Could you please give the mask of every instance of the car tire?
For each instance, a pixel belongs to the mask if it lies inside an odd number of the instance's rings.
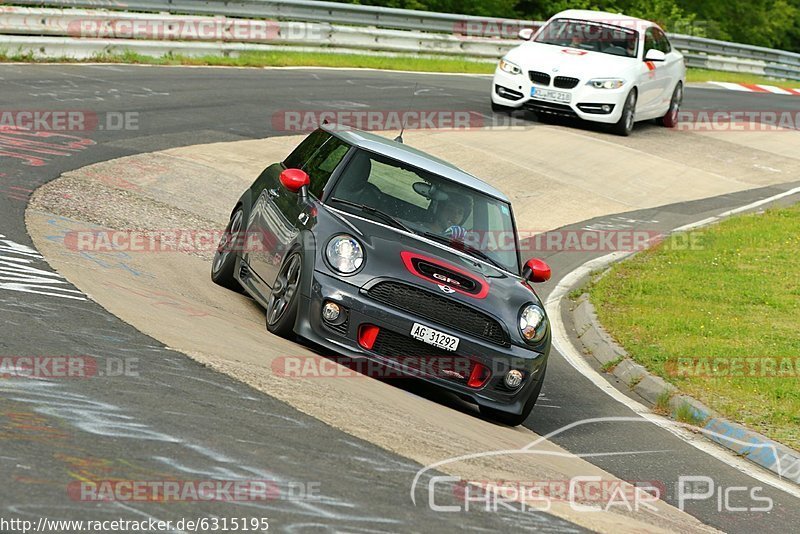
[[[292,336],[297,315],[300,296],[299,295],[301,286],[303,262],[302,256],[299,251],[294,251],[287,256],[282,265],[271,290],[266,311],[266,324],[268,331],[282,337],[288,337]]]
[[[612,126],[611,131],[616,134],[622,136],[629,136],[633,130],[635,122],[635,110],[637,99],[637,94],[636,89],[632,89],[628,95],[623,106],[623,110],[621,115],[619,121]]]
[[[670,103],[670,107],[665,115],[656,119],[657,124],[668,128],[672,128],[676,127],[678,123],[679,111],[683,96],[683,89],[682,82],[678,82],[673,93]]]
[[[234,274],[237,261],[237,253],[232,249],[231,244],[237,242],[244,223],[244,211],[240,206],[233,214],[217,247],[217,250],[212,261],[211,278],[214,283],[233,291],[241,292],[242,288],[239,282],[235,279]]]
[[[513,414],[485,406],[480,406],[480,411],[483,416],[495,422],[514,427],[520,425],[528,418],[536,403],[542,388],[546,372],[546,367],[542,372],[538,382],[525,405],[521,414]]]
[[[514,110],[515,108],[510,107],[497,104],[493,101],[491,101],[491,110],[495,113],[505,113],[510,115]]]

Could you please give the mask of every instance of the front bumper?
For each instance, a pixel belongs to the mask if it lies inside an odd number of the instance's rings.
[[[315,270],[308,294],[302,293],[295,333],[336,353],[351,358],[364,358],[378,363],[387,368],[408,374],[409,368],[404,368],[402,363],[408,363],[410,358],[397,358],[381,348],[399,342],[398,348],[414,351],[422,344],[435,359],[445,352],[415,340],[410,335],[413,323],[421,323],[459,338],[458,350],[451,354],[457,370],[463,370],[463,362],[480,363],[490,370],[491,374],[481,387],[471,387],[463,380],[448,374],[425,372],[431,369],[414,370],[410,375],[453,392],[479,405],[519,415],[542,376],[548,356],[547,352],[537,352],[511,344],[502,345],[489,342],[392,307],[369,297],[367,291]],[[331,327],[322,318],[321,312],[324,302],[329,300],[335,302],[348,311],[347,324]],[[376,344],[370,351],[359,344],[359,328],[363,325],[375,325],[385,334],[383,345]],[[502,382],[506,372],[512,368],[522,371],[525,377],[521,386],[512,391]],[[382,280],[374,280],[364,287],[369,287]],[[391,354],[397,354],[399,350],[391,350]]]
[[[630,82],[617,89],[596,89],[587,85],[587,79],[580,79],[577,85],[571,89],[553,87],[552,79],[549,85],[534,84],[530,79],[527,71],[514,75],[504,72],[498,67],[495,72],[491,90],[491,99],[495,104],[517,109],[525,109],[538,112],[578,118],[589,121],[613,124],[619,121],[625,100],[631,88]],[[549,89],[569,93],[571,97],[569,103],[558,103],[532,98],[530,90],[534,87],[538,89]],[[606,113],[601,109],[603,105],[611,106],[611,111]]]

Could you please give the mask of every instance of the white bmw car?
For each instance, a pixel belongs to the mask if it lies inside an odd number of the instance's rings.
[[[535,33],[530,29],[520,30],[519,35],[525,42],[509,51],[499,63],[494,75],[491,94],[492,111],[532,110],[538,114],[554,114],[609,124],[616,134],[630,135],[635,122],[652,119],[667,127],[676,126],[685,83],[686,71],[683,55],[672,47],[663,29],[651,22],[618,14],[580,10],[567,10],[557,14]]]

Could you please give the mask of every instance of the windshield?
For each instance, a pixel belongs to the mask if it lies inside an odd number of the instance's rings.
[[[458,183],[390,158],[359,149],[349,161],[329,198],[335,206],[389,225],[395,219],[395,227],[406,229],[444,243],[495,264],[510,272],[519,273],[516,236],[509,204]],[[366,205],[369,209],[359,211],[357,205]]]
[[[535,38],[534,42],[609,54],[626,57],[637,58],[638,50],[638,32],[620,27],[593,22],[567,19],[556,19],[547,24]]]

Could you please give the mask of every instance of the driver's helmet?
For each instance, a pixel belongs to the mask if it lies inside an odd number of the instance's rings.
[[[471,215],[473,207],[472,198],[468,195],[458,191],[454,188],[445,186],[446,187],[440,187],[435,191],[434,196],[436,203],[435,209],[437,214],[441,214],[445,212],[455,211],[454,208],[459,207],[463,209],[462,215],[456,220],[449,221],[452,225],[463,226],[466,221]]]

